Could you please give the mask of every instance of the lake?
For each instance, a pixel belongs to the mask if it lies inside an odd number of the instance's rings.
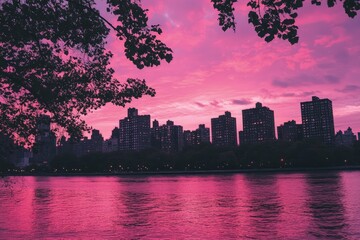
[[[77,177],[10,177],[10,187],[0,186],[0,239],[157,239],[161,238],[172,239],[360,239],[360,171],[326,171],[322,172],[288,173],[258,173],[183,175]]]

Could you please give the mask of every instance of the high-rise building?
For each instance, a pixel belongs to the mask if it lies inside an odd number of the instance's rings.
[[[302,124],[296,124],[296,121],[292,120],[292,121],[285,122],[285,123],[277,127],[278,136],[278,140],[286,141],[291,142],[298,141],[303,139],[303,129]]]
[[[328,99],[321,99],[313,95],[312,101],[305,102],[301,102],[301,110],[303,129],[304,139],[313,139],[318,140],[326,144],[332,144],[334,141],[334,137],[335,133],[334,128],[334,123],[332,106],[332,102]]]
[[[274,112],[267,107],[263,106],[258,101],[255,108],[250,109],[246,109],[242,111],[243,123],[243,139],[240,141],[245,144],[251,144],[260,143],[266,141],[271,141],[275,140],[275,131],[274,116]]]
[[[90,144],[91,144],[90,149],[91,152],[102,152],[104,139],[99,130],[95,129],[93,129],[92,132]]]
[[[244,143],[244,141],[243,143],[244,139],[244,132],[243,131],[239,131],[239,145],[245,144]]]
[[[161,136],[159,122],[155,119],[153,122],[153,127],[151,129],[151,147],[155,148],[156,149],[161,149]]]
[[[198,145],[201,144],[206,143],[210,143],[210,129],[205,127],[205,124],[200,124],[198,128],[196,130],[192,131],[188,130],[184,131],[183,136],[184,134],[184,146]]]
[[[119,146],[120,150],[136,150],[136,151],[145,149],[150,147],[151,138],[150,131],[150,115],[138,115],[138,110],[134,108],[129,108],[127,117],[119,121]]]
[[[51,121],[50,116],[46,115],[40,115],[37,120],[37,132],[35,138],[35,142],[33,152],[33,157],[31,162],[35,164],[46,164],[52,160],[52,158],[54,158],[56,154],[56,137],[53,131],[51,131],[50,127]]]
[[[118,151],[118,139],[116,138],[112,138],[105,140],[103,143],[103,147],[102,151],[105,152],[114,152]]]
[[[236,118],[232,117],[230,112],[226,111],[224,115],[221,115],[217,118],[212,118],[211,120],[212,142],[215,146],[236,146],[237,144],[237,137],[236,122]]]
[[[196,145],[206,143],[210,143],[210,129],[205,127],[205,124],[200,124],[198,128],[194,131],[194,144]]]
[[[184,140],[184,144],[185,148],[186,146],[190,146],[194,145],[194,131],[186,130],[183,133]]]
[[[174,125],[173,121],[168,120],[166,124],[159,127],[161,143],[161,150],[167,152],[177,152],[182,151],[184,145],[183,140],[183,127],[178,125]]]

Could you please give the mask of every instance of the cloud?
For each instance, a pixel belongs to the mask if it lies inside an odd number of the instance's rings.
[[[202,108],[206,107],[206,104],[205,104],[198,102],[193,103]]]
[[[303,97],[312,96],[317,94],[319,92],[317,91],[306,91],[301,93],[297,96]]]
[[[215,107],[220,107],[220,103],[218,101],[214,100],[211,102],[210,101],[210,105],[211,105]]]
[[[281,97],[304,97],[316,95],[319,92],[317,91],[307,91],[303,92],[297,93],[291,92],[285,93],[278,95]]]
[[[282,88],[295,87],[311,85],[332,84],[334,84],[340,82],[340,80],[337,76],[329,75],[321,76],[323,77],[312,76],[304,74],[300,74],[292,77],[281,79],[275,79],[272,81],[272,85],[278,87]]]
[[[252,101],[248,99],[233,99],[232,102],[232,104],[237,105],[247,105],[252,103]]]
[[[304,44],[302,44],[298,50],[297,51],[297,52],[287,57],[286,57],[288,69],[289,68],[293,70],[298,69],[303,70],[312,68],[317,65],[316,64],[316,60],[313,55],[313,50],[312,50]]]
[[[317,46],[321,46],[326,48],[333,47],[333,45],[346,42],[346,41],[350,39],[345,30],[346,29],[340,28],[339,27],[333,29],[331,34],[327,35],[324,35],[316,39],[315,38],[314,45]]]
[[[340,82],[340,79],[338,77],[331,75],[325,75],[324,77],[327,82],[330,83],[336,83]]]
[[[338,90],[338,92],[342,92],[345,93],[354,92],[358,90],[360,90],[360,86],[354,85],[347,85],[342,89]]]

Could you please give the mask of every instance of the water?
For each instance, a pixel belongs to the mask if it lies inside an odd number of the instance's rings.
[[[0,187],[0,239],[186,239],[360,239],[360,171],[352,172],[329,172],[284,174],[274,173],[212,175],[105,177],[14,177],[12,187]]]

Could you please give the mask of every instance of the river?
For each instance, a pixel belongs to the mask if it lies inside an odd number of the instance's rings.
[[[11,186],[0,186],[0,239],[215,239],[360,239],[360,171],[329,171],[323,172],[289,173],[260,173],[181,175],[78,177],[10,177]]]

